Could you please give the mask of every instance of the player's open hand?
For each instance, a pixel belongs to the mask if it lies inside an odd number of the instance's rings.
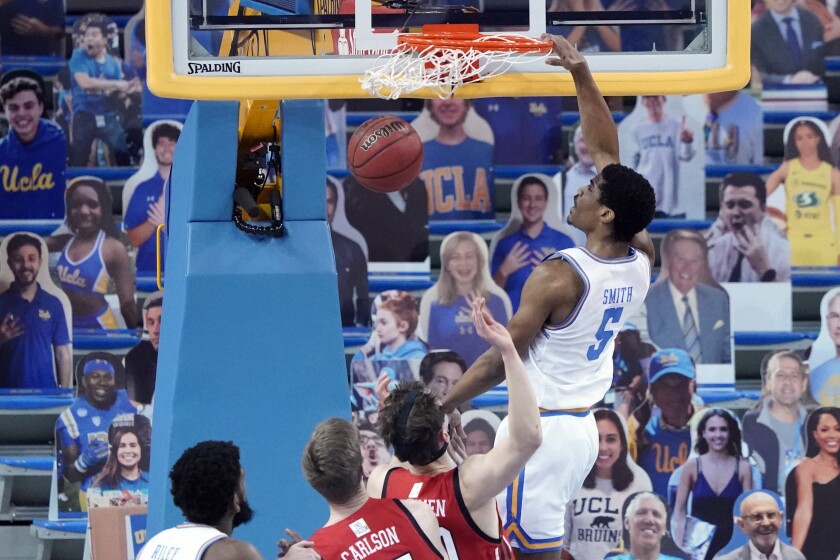
[[[277,558],[284,558],[287,560],[321,560],[321,556],[313,549],[314,544],[312,541],[304,540],[298,533],[291,529],[287,528],[284,532],[288,535],[290,540],[284,538],[279,540],[277,545],[280,550],[277,555]]]
[[[456,409],[448,414],[449,422],[449,433],[450,439],[447,451],[450,457],[456,464],[460,465],[467,457],[465,442],[467,437],[462,425],[460,412]]]
[[[472,300],[472,319],[478,335],[504,354],[506,351],[515,350],[511,337],[507,329],[495,320],[486,308],[484,298],[479,297]]]
[[[564,37],[550,34],[543,34],[541,38],[544,41],[549,41],[553,43],[552,52],[557,56],[547,58],[545,63],[554,66],[560,66],[570,71],[579,67],[586,67],[587,63],[585,59],[577,49],[567,41]]]

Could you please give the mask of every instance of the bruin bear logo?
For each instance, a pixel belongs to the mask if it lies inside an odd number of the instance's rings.
[[[378,138],[382,138],[390,136],[391,133],[402,132],[408,131],[408,128],[404,122],[394,121],[378,129],[369,135],[368,137],[361,145],[362,151],[368,151],[376,142]]]
[[[597,516],[593,521],[589,527],[596,528],[603,528],[608,529],[610,524],[616,519],[610,516]]]

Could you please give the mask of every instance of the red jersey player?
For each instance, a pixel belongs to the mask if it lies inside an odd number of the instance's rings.
[[[475,298],[472,307],[472,314],[477,333],[500,352],[504,361],[509,397],[510,436],[502,439],[486,454],[469,456],[460,466],[454,468],[446,453],[449,440],[448,422],[436,397],[425,390],[419,382],[401,384],[385,399],[378,421],[380,431],[386,442],[394,448],[396,458],[404,462],[402,467],[379,466],[373,471],[368,482],[368,495],[380,497],[420,499],[429,504],[437,516],[443,541],[451,559],[509,560],[513,555],[498,513],[495,499],[517,476],[542,441],[539,413],[535,395],[520,358],[506,329],[492,318],[485,308],[483,298]]]
[[[440,541],[438,524],[429,506],[421,502],[389,499],[375,499],[367,497],[362,481],[362,458],[357,427],[344,420],[335,418],[324,421],[317,426],[304,451],[302,463],[304,474],[308,481],[329,503],[330,516],[325,526],[315,532],[310,539],[314,544],[314,549],[326,560],[448,560]]]

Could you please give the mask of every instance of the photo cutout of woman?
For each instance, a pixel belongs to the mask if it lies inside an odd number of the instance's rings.
[[[813,411],[809,416],[806,427],[808,440],[808,449],[805,457],[787,478],[787,511],[791,525],[791,545],[801,551],[808,560],[836,560],[840,552],[840,517],[837,513],[840,500],[840,409],[833,407],[824,407]]]
[[[782,210],[786,216],[787,236],[791,245],[791,264],[795,266],[822,267],[838,265],[838,248],[835,240],[837,224],[832,215],[840,193],[840,172],[832,165],[830,148],[828,142],[828,129],[822,121],[811,117],[798,117],[786,125],[783,135],[785,146],[785,160],[779,168],[769,175],[766,183],[768,203]],[[773,196],[781,185],[783,189],[783,195]]]
[[[129,505],[143,505],[148,503],[148,488],[151,441],[151,423],[147,417],[136,414],[122,414],[113,419],[108,431],[108,437],[110,452],[104,465],[87,492],[88,508],[103,507],[117,507]]]
[[[682,466],[673,514],[673,530],[675,542],[687,552],[694,552],[691,545],[694,537],[687,530],[689,516],[707,523],[715,527],[713,536],[704,557],[709,560],[728,543],[732,536],[734,525],[732,513],[735,502],[744,491],[753,489],[751,466],[742,455],[741,430],[735,415],[729,410],[717,408],[703,412],[696,429],[695,458],[689,460]]]
[[[565,512],[564,549],[575,559],[604,558],[607,553],[621,546],[623,521],[620,514],[628,498],[635,493],[652,490],[650,477],[628,456],[628,442],[625,422],[615,411],[603,408],[594,411],[599,437],[599,449],[595,464],[585,479],[582,487]]]
[[[477,234],[461,231],[452,233],[445,237],[441,246],[441,270],[437,283],[423,294],[420,306],[420,329],[432,349],[450,349],[462,356],[469,367],[490,345],[475,332],[471,317],[471,303],[474,297],[483,297],[486,301],[486,307],[495,320],[506,326],[512,314],[509,296],[491,280],[488,267],[488,251],[485,242]]]

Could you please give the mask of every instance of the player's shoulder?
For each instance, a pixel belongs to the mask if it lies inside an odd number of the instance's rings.
[[[202,558],[205,560],[264,560],[255,546],[250,543],[236,539],[230,538],[226,538],[217,541],[208,547]]]

